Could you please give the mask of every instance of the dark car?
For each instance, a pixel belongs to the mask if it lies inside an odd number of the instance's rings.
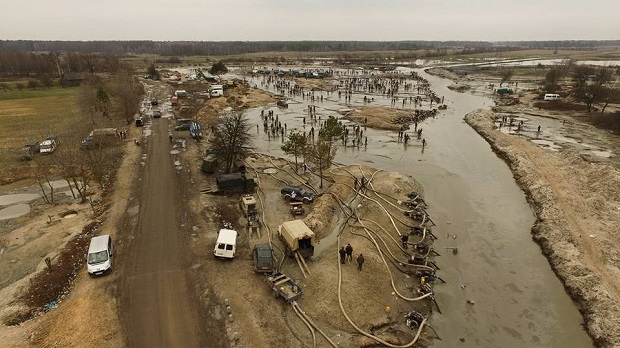
[[[151,105],[155,106],[158,105],[158,100],[156,98],[152,98],[151,101]]]
[[[135,119],[135,126],[140,127],[141,127],[145,124],[144,123],[142,118],[139,118]]]
[[[306,203],[312,203],[314,200],[314,193],[310,192],[303,188],[299,187],[286,186],[281,189],[281,195],[288,201],[296,201]]]
[[[287,101],[283,100],[278,100],[277,103],[276,103],[278,107],[288,108],[288,104]]]
[[[152,114],[153,118],[161,118],[162,114],[160,110],[154,110]]]
[[[32,160],[34,155],[35,154],[39,153],[40,149],[40,143],[37,141],[27,144],[21,149],[20,153],[20,157],[21,161]]]
[[[272,250],[269,244],[256,244],[254,247],[252,252],[253,256],[255,271],[262,273],[272,273],[274,270],[274,260]]]

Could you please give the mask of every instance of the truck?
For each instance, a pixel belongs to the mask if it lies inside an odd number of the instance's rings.
[[[211,174],[216,172],[217,168],[217,158],[215,154],[211,153],[204,157],[202,163],[201,168],[202,172]]]
[[[188,96],[188,92],[185,90],[176,90],[174,94],[176,97],[181,98],[187,98]]]
[[[252,194],[244,194],[241,198],[240,202],[240,206],[243,212],[247,219],[247,224],[248,232],[250,236],[251,236],[255,230],[257,235],[260,235],[260,225],[259,212],[257,206],[257,202]]]
[[[171,106],[173,106],[173,107],[178,105],[178,95],[177,97],[176,95],[171,97]]]
[[[248,178],[245,172],[238,172],[240,173],[223,174],[219,175],[216,179],[216,185],[210,188],[201,190],[202,193],[221,194],[228,196],[235,192],[253,193],[256,188],[256,183],[253,178]]]
[[[95,129],[89,133],[89,134],[82,142],[82,147],[85,149],[92,149],[96,147],[103,147],[107,146],[116,145],[119,141],[119,134],[117,128],[102,128],[100,129]]]
[[[298,253],[301,257],[306,258],[313,256],[316,242],[316,237],[314,232],[301,220],[293,220],[291,221],[287,221],[281,224],[278,228],[278,235],[285,245],[287,255],[291,256],[295,253]]]

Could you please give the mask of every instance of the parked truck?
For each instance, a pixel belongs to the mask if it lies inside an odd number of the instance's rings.
[[[94,129],[82,142],[82,147],[86,149],[92,149],[94,148],[115,145],[119,142],[119,134],[116,128],[103,128],[101,129]]]
[[[293,220],[291,221],[287,221],[278,227],[278,235],[285,245],[287,255],[290,256],[297,252],[301,257],[306,258],[313,256],[316,239],[315,233],[301,220]]]
[[[256,188],[256,183],[253,178],[248,178],[244,172],[239,173],[225,174],[219,175],[216,179],[216,186],[206,189],[200,191],[204,193],[223,194],[228,196],[236,192],[253,193]]]

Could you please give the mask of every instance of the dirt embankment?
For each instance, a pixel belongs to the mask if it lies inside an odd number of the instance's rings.
[[[244,86],[238,86],[232,89],[228,89],[224,97],[209,99],[203,107],[198,112],[198,118],[208,124],[212,124],[222,112],[229,108],[232,110],[237,110],[261,106],[276,102],[278,97],[266,91],[256,88],[251,88]]]
[[[570,150],[554,153],[538,147],[524,138],[507,135],[496,130],[493,121],[495,115],[490,111],[478,110],[466,115],[465,120],[490,143],[494,151],[508,162],[518,183],[525,192],[536,213],[537,220],[532,229],[533,238],[538,242],[555,272],[564,284],[567,291],[578,304],[585,319],[587,330],[597,346],[606,347],[620,347],[620,254],[618,228],[620,220],[620,174],[612,165],[588,162]]]
[[[431,68],[426,70],[426,72],[432,75],[452,80],[455,82],[447,87],[450,89],[459,92],[463,92],[468,90],[472,88],[472,86],[466,82],[469,80],[443,68]]]
[[[393,130],[396,131],[402,128],[405,119],[410,120],[411,118],[411,110],[397,109],[393,108],[369,106],[338,112],[344,116],[343,118],[375,129]]]

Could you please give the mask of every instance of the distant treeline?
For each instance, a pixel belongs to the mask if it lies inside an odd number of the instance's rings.
[[[573,49],[580,50],[608,46],[620,46],[620,40],[589,41],[585,40],[569,41],[521,41],[499,42],[471,41],[233,41],[211,42],[183,41],[28,41],[24,40],[12,41],[0,41],[0,51],[33,52],[62,52],[99,53],[120,55],[133,54],[155,54],[167,56],[208,55],[232,55],[263,52],[305,52],[392,51],[433,50],[451,48],[460,48],[469,51],[481,52],[497,50],[538,49]]]

